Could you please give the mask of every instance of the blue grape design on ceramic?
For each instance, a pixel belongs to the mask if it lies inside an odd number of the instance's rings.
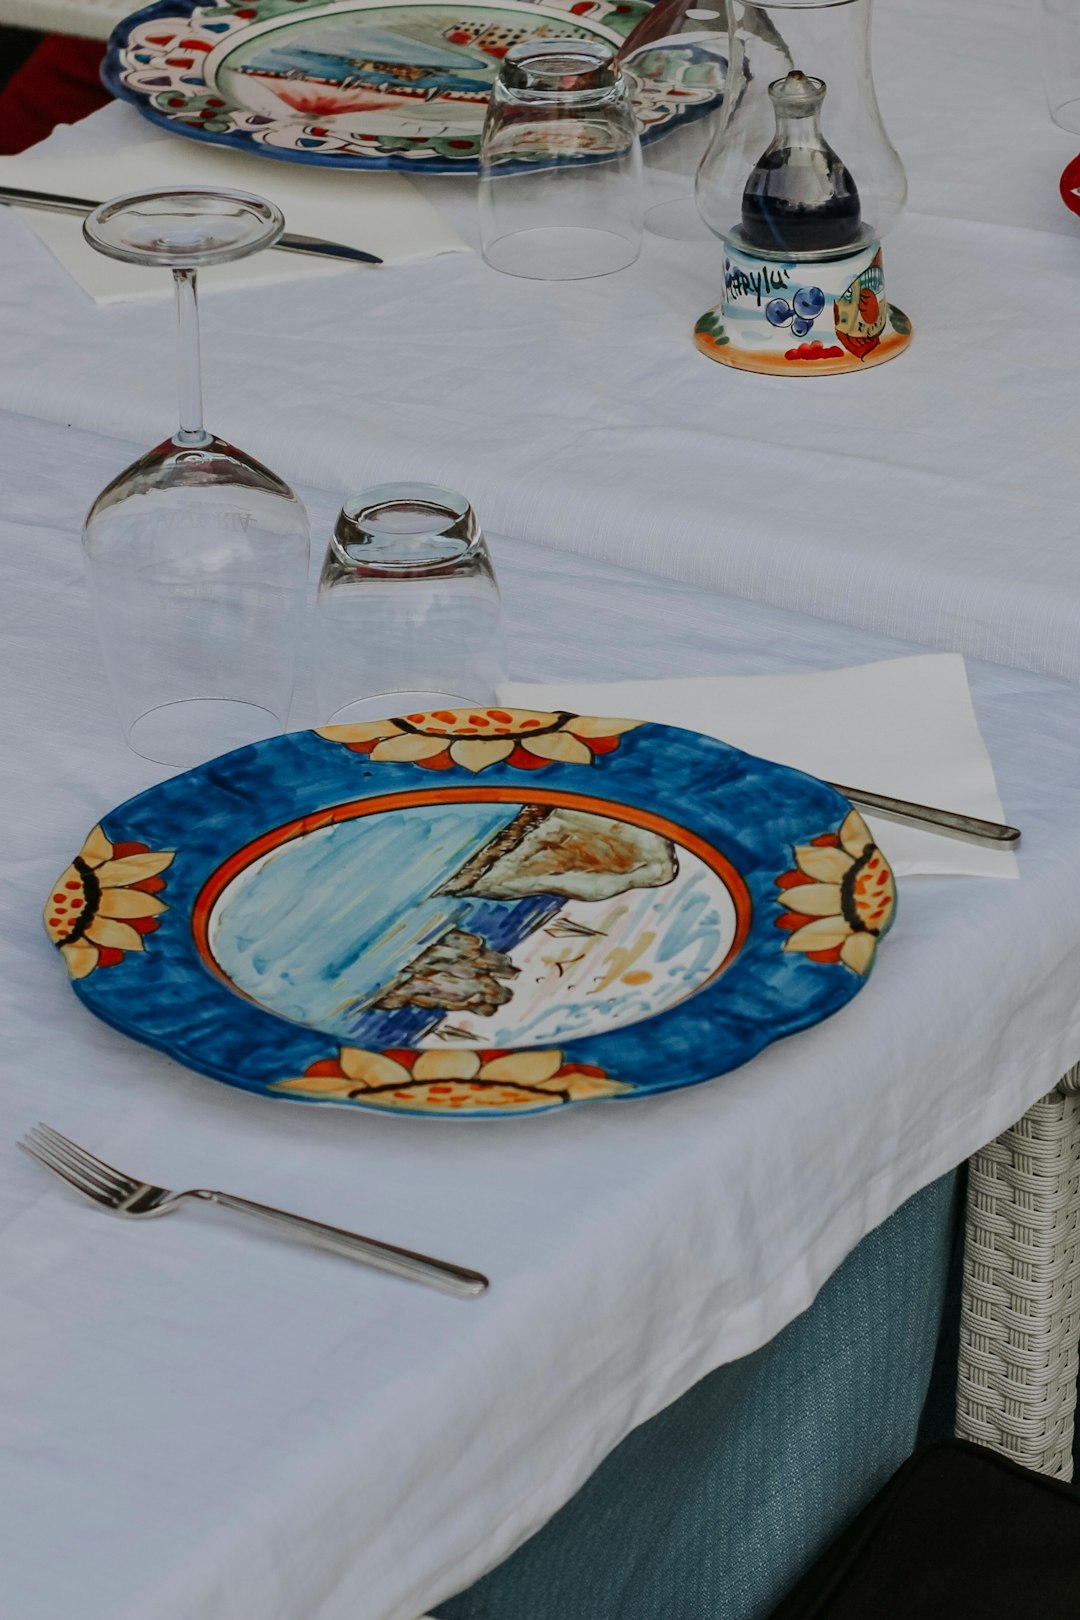
[[[790,305],[786,299],[778,297],[771,300],[765,306],[766,318],[772,326],[779,328],[789,324],[794,335],[802,337],[810,332],[816,319],[825,307],[825,296],[821,288],[814,286],[800,289],[793,295]]]

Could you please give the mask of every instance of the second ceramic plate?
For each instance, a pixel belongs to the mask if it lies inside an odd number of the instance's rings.
[[[111,38],[102,76],[109,88],[149,118],[177,133],[272,157],[330,166],[431,172],[475,172],[485,108],[500,62],[511,44],[531,38],[601,39],[616,48],[651,8],[644,0],[499,0],[495,5],[455,4],[450,0],[341,0],[329,5],[316,0],[160,0],[119,23]],[[644,137],[647,141],[713,109],[721,101],[724,61],[698,43],[663,45],[636,53],[627,72]]]

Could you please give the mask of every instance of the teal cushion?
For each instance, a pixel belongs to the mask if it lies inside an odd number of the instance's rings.
[[[761,1620],[831,1540],[910,1455],[915,1443],[937,1349],[958,1219],[957,1178],[953,1173],[924,1189],[859,1244],[819,1293],[813,1306],[755,1354],[720,1368],[622,1442],[563,1509],[516,1553],[466,1591],[436,1607],[439,1620]]]

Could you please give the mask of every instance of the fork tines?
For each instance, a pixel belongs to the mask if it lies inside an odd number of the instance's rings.
[[[86,1196],[107,1207],[113,1208],[135,1188],[132,1180],[94,1156],[43,1122],[39,1122],[18,1145],[21,1150]]]

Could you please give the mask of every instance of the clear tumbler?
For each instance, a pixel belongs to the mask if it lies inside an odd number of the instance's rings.
[[[315,663],[318,724],[341,724],[442,706],[495,701],[504,670],[499,590],[487,545],[468,500],[456,493],[427,483],[378,485],[349,500],[341,511],[324,560],[317,598]]]
[[[534,279],[575,279],[602,275],[624,268],[636,260],[641,250],[643,201],[641,153],[636,119],[625,80],[611,48],[598,40],[558,39],[521,42],[508,50],[491,95],[482,138],[479,195],[482,248],[486,263],[501,271]]]

